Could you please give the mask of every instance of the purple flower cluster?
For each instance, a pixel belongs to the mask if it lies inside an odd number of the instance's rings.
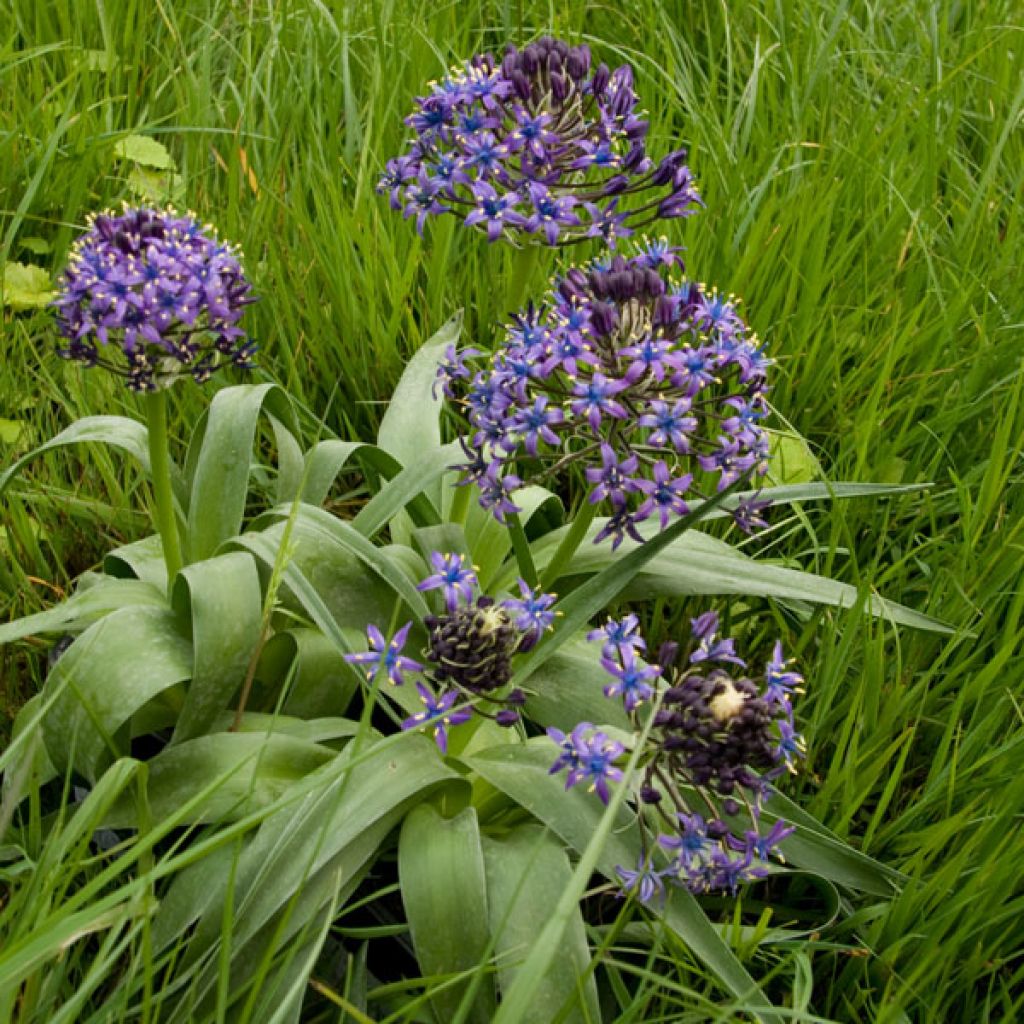
[[[660,219],[686,217],[701,205],[681,148],[654,163],[644,148],[649,125],[639,109],[631,69],[627,64],[611,71],[603,64],[593,67],[589,48],[545,37],[521,49],[509,45],[499,63],[491,54],[478,54],[431,86],[429,95],[417,98],[414,112],[405,121],[416,134],[406,153],[388,162],[377,191],[389,193],[392,208],[415,220],[420,233],[428,217],[451,213],[484,231],[491,242],[501,237],[540,237],[550,246],[598,237],[608,244]]]
[[[794,766],[802,751],[802,741],[795,729],[791,699],[803,680],[783,659],[781,645],[776,644],[761,686],[736,671],[745,667],[731,639],[720,637],[718,615],[710,611],[691,621],[693,644],[682,659],[677,643],[664,644],[654,666],[642,661],[646,646],[635,616],[610,621],[587,636],[602,645],[602,665],[613,681],[604,688],[606,696],[621,699],[636,728],[640,728],[639,706],[650,703],[656,709],[642,757],[642,777],[634,798],[644,851],[636,868],[618,867],[624,890],[646,901],[664,893],[666,884],[680,885],[695,893],[716,890],[735,891],[739,884],[766,876],[769,858],[780,855],[778,846],[794,829],[778,820],[762,833],[759,820],[773,780]],[[622,779],[612,762],[626,751],[586,722],[567,735],[549,728],[548,735],[560,748],[551,773],[569,769],[567,788],[587,779],[607,803],[608,781]]]
[[[150,392],[176,377],[188,376],[202,383],[224,365],[252,369],[255,347],[238,325],[245,307],[255,300],[234,248],[218,240],[212,229],[171,209],[127,208],[119,216],[107,211],[92,218],[88,231],[75,242],[55,302],[59,331],[68,343],[58,354],[90,366],[101,366],[125,378],[129,389]]]
[[[407,622],[389,642],[374,624],[367,626],[368,651],[345,655],[347,661],[364,667],[368,681],[381,671],[394,686],[404,684],[404,673],[419,673],[423,679],[415,685],[425,709],[404,720],[403,730],[429,726],[442,753],[447,751],[448,729],[469,720],[474,713],[490,718],[505,728],[516,724],[526,695],[519,689],[507,691],[514,655],[531,649],[555,620],[555,595],[537,592],[522,580],[518,581],[520,596],[498,600],[479,593],[476,573],[463,554],[434,551],[429,558],[433,572],[417,585],[420,591],[441,590],[445,609],[441,614],[427,616],[428,644],[422,655],[430,667],[402,655],[412,624]],[[494,713],[483,710],[481,702],[495,707]]]
[[[760,423],[765,416],[768,360],[738,313],[735,301],[669,272],[683,269],[677,248],[655,241],[634,254],[571,269],[555,282],[545,305],[516,315],[502,345],[485,368],[473,375],[457,351],[450,351],[439,368],[439,382],[446,395],[460,400],[472,431],[462,441],[468,461],[460,467],[463,482],[480,486],[480,502],[500,519],[516,509],[511,493],[525,482],[537,482],[577,461],[585,462],[590,503],[609,503],[612,515],[597,539],[611,537],[615,547],[628,535],[639,542],[638,522],[654,518],[663,529],[673,517],[687,515],[692,497],[706,497],[707,484],[721,491],[749,471],[762,475],[768,465],[768,435]],[[763,524],[757,513],[760,503],[747,501],[735,516],[744,530]]]

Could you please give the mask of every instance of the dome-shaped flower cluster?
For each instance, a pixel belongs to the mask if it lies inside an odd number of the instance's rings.
[[[255,347],[238,325],[245,307],[256,299],[241,267],[237,251],[190,215],[179,214],[172,209],[127,208],[119,215],[107,211],[92,218],[88,231],[74,244],[55,304],[59,330],[68,345],[59,354],[89,366],[101,366],[125,378],[129,389],[150,392],[172,379],[186,375],[202,383],[224,365],[252,368]]]
[[[536,482],[578,460],[585,463],[591,503],[610,503],[612,516],[598,539],[609,535],[616,546],[626,534],[640,541],[637,524],[654,516],[664,529],[672,517],[687,514],[692,497],[706,497],[707,484],[721,491],[749,470],[762,475],[767,469],[768,437],[760,422],[766,414],[768,360],[738,313],[735,302],[670,272],[683,269],[676,250],[659,241],[627,259],[621,255],[572,270],[556,281],[545,305],[518,314],[487,368],[473,374],[460,354],[451,350],[438,375],[447,396],[461,399],[471,430],[463,442],[469,461],[460,467],[464,481],[479,484],[482,504],[500,518],[516,509],[511,493],[524,482]],[[755,519],[749,503],[741,504],[737,518],[746,529]]]
[[[692,639],[688,655],[680,659],[678,644],[664,644],[654,665],[644,662],[646,647],[635,616],[610,621],[588,637],[602,644],[602,665],[612,681],[604,689],[607,697],[621,699],[639,733],[642,723],[641,705],[658,704],[641,759],[641,777],[632,796],[639,827],[649,834],[637,869],[618,868],[625,889],[647,900],[671,882],[695,892],[735,889],[740,883],[765,876],[768,862],[793,829],[779,820],[761,832],[762,807],[770,792],[770,783],[802,757],[802,740],[794,728],[792,695],[800,690],[802,678],[788,666],[777,643],[761,684],[739,673],[746,665],[735,653],[733,640],[720,637],[718,615],[710,611],[691,621]],[[584,722],[567,735],[551,728],[547,733],[560,749],[551,769],[553,774],[568,769],[567,788],[589,779],[606,803],[609,797],[608,781],[621,781],[622,773],[613,762],[627,751]]]
[[[366,631],[370,650],[346,655],[346,661],[364,666],[368,680],[381,670],[393,685],[403,685],[405,672],[421,674],[422,680],[415,684],[424,708],[402,722],[404,730],[429,726],[441,751],[446,753],[449,729],[469,720],[473,713],[491,718],[505,728],[516,724],[526,695],[520,690],[505,691],[513,673],[513,656],[531,649],[555,620],[554,595],[538,592],[519,579],[520,596],[498,600],[478,592],[477,576],[462,553],[432,552],[429,558],[434,571],[417,585],[420,591],[442,590],[445,611],[424,618],[429,640],[423,655],[428,667],[402,654],[412,623],[406,623],[389,642],[372,623]]]
[[[519,50],[510,45],[499,62],[489,53],[477,55],[432,86],[405,122],[417,133],[406,152],[388,163],[377,190],[389,193],[391,207],[414,219],[421,232],[427,217],[451,213],[487,232],[487,238],[537,236],[551,246],[597,237],[609,244],[657,220],[689,216],[701,203],[681,148],[655,164],[645,150],[648,123],[640,112],[631,69],[627,64],[610,71],[603,63],[593,68],[589,48],[545,37]]]

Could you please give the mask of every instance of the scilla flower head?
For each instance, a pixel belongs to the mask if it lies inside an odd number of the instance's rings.
[[[761,681],[749,677],[732,639],[721,636],[718,614],[709,611],[692,620],[689,645],[666,641],[650,664],[642,659],[647,647],[634,616],[608,621],[587,638],[601,644],[601,664],[606,675],[605,696],[623,704],[637,736],[644,735],[644,721],[650,723],[629,798],[644,836],[643,854],[636,868],[619,866],[622,891],[648,902],[671,884],[697,893],[712,890],[735,891],[740,884],[766,876],[773,858],[781,858],[780,845],[794,830],[784,822],[761,820],[774,781],[793,770],[803,754],[803,742],[795,727],[791,697],[801,690],[802,678],[783,657],[781,644],[776,644]],[[568,771],[567,788],[588,777],[601,781],[600,799],[608,802],[607,780],[623,781],[611,762],[627,753],[620,744],[613,745],[589,723],[580,723],[568,736],[550,728],[547,733],[557,747],[550,773]]]
[[[433,551],[428,558],[433,571],[417,585],[422,592],[441,591],[442,609],[424,618],[428,641],[420,663],[403,654],[412,623],[406,623],[389,642],[373,623],[367,627],[368,650],[345,655],[346,661],[363,667],[369,680],[382,670],[391,684],[402,685],[407,681],[403,673],[420,677],[414,685],[425,708],[403,721],[403,729],[430,728],[441,751],[446,752],[449,730],[469,720],[474,714],[491,719],[504,728],[520,722],[520,709],[526,698],[522,690],[509,688],[515,655],[533,648],[546,630],[552,629],[557,613],[552,609],[556,595],[540,592],[520,579],[518,585],[519,596],[509,596],[499,600],[480,592],[476,572],[460,553]]]
[[[627,64],[610,71],[603,63],[594,68],[589,49],[545,36],[520,50],[510,45],[500,61],[489,54],[478,54],[431,86],[406,121],[415,134],[406,152],[389,162],[377,190],[389,193],[391,206],[414,220],[420,232],[429,217],[450,213],[485,232],[490,242],[505,237],[536,239],[551,246],[597,237],[610,244],[657,220],[687,216],[697,211],[700,201],[681,148],[655,163],[644,148],[649,125],[640,109],[631,69]]]
[[[584,465],[590,503],[611,509],[610,520],[597,539],[611,537],[614,546],[627,536],[639,541],[638,523],[650,519],[664,529],[673,518],[687,514],[691,501],[727,487],[749,471],[756,477],[767,470],[768,438],[763,426],[770,362],[740,316],[736,301],[685,278],[677,249],[657,241],[635,252],[571,269],[555,282],[544,302],[515,315],[502,344],[486,367],[469,378],[462,367],[456,376],[441,366],[443,389],[459,401],[470,426],[462,442],[468,458],[461,468],[464,481],[479,484],[482,504],[500,517],[515,510],[514,488],[546,479],[576,461]],[[759,524],[747,502],[736,519],[745,529]]]
[[[174,209],[126,208],[119,214],[107,211],[91,218],[88,231],[74,243],[56,302],[59,331],[68,344],[58,354],[90,366],[100,366],[124,378],[129,389],[142,392],[153,391],[176,378],[187,376],[201,382],[226,365],[251,369],[255,347],[238,325],[245,307],[254,301],[252,289],[242,270],[237,250],[218,239],[213,229]]]

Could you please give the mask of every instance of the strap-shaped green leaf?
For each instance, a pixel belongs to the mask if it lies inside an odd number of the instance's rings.
[[[305,480],[302,490],[302,500],[306,503],[319,506],[325,501],[337,477],[353,460],[370,466],[384,478],[391,478],[401,471],[402,464],[377,446],[366,442],[353,442],[327,438],[317,443],[305,455]],[[290,501],[293,496],[289,495],[286,500]]]
[[[148,472],[150,467],[146,427],[138,421],[125,417],[109,415],[85,417],[75,422],[48,441],[22,456],[0,474],[0,495],[16,474],[28,463],[45,452],[67,445],[90,442],[103,444],[123,450],[131,456]],[[172,462],[171,468],[172,482],[176,499],[181,502],[184,494],[184,487],[180,473]]]
[[[194,664],[191,679],[171,742],[177,743],[205,733],[243,681],[261,636],[262,598],[259,576],[252,554],[234,551],[185,567],[177,578],[172,599],[176,612],[191,625]]]
[[[294,414],[286,395],[275,384],[232,386],[217,392],[211,404],[191,483],[188,517],[188,559],[191,563],[214,556],[222,543],[236,536],[240,531],[246,503],[257,423],[264,407],[295,433]]]
[[[299,508],[294,522],[291,561],[303,569],[311,580],[323,584],[318,588],[330,599],[330,591],[340,586],[339,577],[352,575],[351,571],[344,573],[345,567],[360,564],[370,570],[373,575],[351,582],[362,587],[362,593],[351,595],[367,612],[366,616],[353,617],[353,625],[358,627],[367,621],[376,621],[391,614],[395,597],[399,597],[419,620],[430,612],[425,599],[389,549],[376,546],[346,521],[340,520],[323,510],[304,505]],[[386,611],[372,607],[377,603],[372,592],[375,576],[384,581],[393,593],[387,597]],[[246,543],[250,537],[262,537],[273,545],[278,540],[283,528],[282,524],[276,524],[266,530],[240,538],[239,543]],[[327,601],[337,606],[341,599],[336,602]]]
[[[52,608],[0,625],[0,644],[6,644],[26,636],[44,633],[80,632],[87,626],[115,611],[140,606],[165,607],[165,597],[157,587],[141,581],[106,578],[77,593]]]
[[[828,829],[802,808],[781,793],[774,792],[762,812],[762,819],[768,826],[778,817],[798,827],[796,832],[783,843],[782,850],[788,862],[847,888],[886,898],[892,897],[907,880],[901,873],[854,848]]]
[[[479,830],[475,808],[468,807],[449,819],[432,806],[424,803],[405,817],[399,839],[399,875],[403,901],[420,970],[429,987],[450,977],[480,968],[485,971],[489,945],[487,891]],[[494,984],[490,972],[441,988],[431,999],[436,1019],[441,1023],[454,1020],[464,999],[470,998],[468,1010],[460,1019],[481,1024],[490,1024],[495,1010]]]
[[[602,688],[610,679],[600,664],[600,645],[586,642],[580,634],[576,639],[555,653],[531,679],[526,688],[528,696],[526,708],[529,719],[545,727],[552,726],[567,732],[582,720],[631,731],[631,725],[620,701],[610,700],[604,696]]]
[[[484,588],[489,589],[511,547],[508,528],[497,521],[490,511],[481,508],[475,500],[468,511],[465,531],[475,565],[479,567],[479,577]],[[519,516],[530,537],[534,534],[535,524],[539,522],[560,524],[564,518],[564,510],[560,498],[545,488],[533,484],[516,491],[515,502],[521,509]],[[506,574],[507,581],[511,574]]]
[[[152,820],[162,820],[204,791],[211,780],[221,778],[222,782],[207,798],[195,807],[189,823],[236,820],[270,804],[298,780],[316,770],[337,755],[331,748],[303,739],[274,732],[251,732],[220,732],[195,738],[166,748],[147,762],[148,776],[146,789]],[[135,828],[139,827],[137,795],[125,791],[104,816],[103,825],[109,828]]]
[[[104,573],[121,578],[135,578],[146,582],[158,588],[162,595],[167,593],[167,573],[161,538],[157,533],[131,543],[114,549],[105,556],[103,563]]]
[[[495,747],[463,759],[470,767],[498,789],[505,793],[579,853],[586,850],[600,825],[605,809],[595,796],[579,788],[565,791],[561,780],[548,772],[557,750],[545,736],[523,745]],[[770,1009],[770,1004],[759,992],[758,986],[723,939],[695,899],[683,890],[674,890],[664,909],[664,919],[694,953],[720,980],[729,991],[761,1009]],[[621,808],[597,860],[597,868],[607,879],[618,883],[615,866],[634,867],[640,854],[639,836],[626,809]]]
[[[754,491],[738,492],[709,514],[709,520],[729,516],[742,500],[754,497],[771,502],[772,508],[809,501],[817,501],[866,497],[879,497],[920,492],[932,487],[932,483],[890,484],[877,482],[820,481],[779,485]]]
[[[161,905],[152,929],[155,950],[179,937],[193,922],[197,923],[182,965],[197,964],[218,946],[222,931],[223,908],[229,885],[233,885],[232,953],[232,985],[241,985],[257,968],[270,942],[282,948],[338,891],[339,876],[343,902],[386,836],[412,807],[429,798],[440,786],[453,787],[465,794],[467,783],[441,761],[432,741],[408,732],[357,750],[352,745],[305,780],[307,795],[271,814],[240,853],[234,872],[223,857],[204,860],[179,876]],[[207,960],[190,983],[190,992],[200,999],[215,987],[220,969],[215,957]],[[176,1019],[189,1020],[187,1007]]]
[[[667,544],[656,561],[650,561],[622,591],[624,599],[642,600],[666,596],[718,595],[729,594],[797,600],[843,608],[853,607],[860,598],[856,587],[829,578],[752,559],[725,542],[698,531],[691,531]],[[607,520],[597,519],[588,532],[588,536],[573,557],[565,575],[598,573],[607,570],[623,558],[654,543],[658,536],[642,545],[626,540],[619,553],[613,553],[607,543],[596,544],[592,541]],[[866,604],[873,614],[898,624],[935,632],[951,632],[950,627],[932,617],[872,594]],[[545,537],[533,547],[535,562],[541,568],[553,554],[562,533],[558,531]]]
[[[48,677],[44,694],[55,699],[42,723],[48,755],[59,772],[72,766],[90,780],[95,781],[112,758],[127,751],[126,727],[134,714],[154,698],[191,677],[193,660],[191,644],[178,630],[173,614],[168,609],[142,606],[122,608],[107,615],[84,632],[61,657]]]
[[[377,441],[380,448],[392,455],[403,465],[410,466],[422,457],[427,449],[441,447],[441,438],[439,418],[443,400],[436,386],[438,365],[447,347],[457,342],[462,331],[463,313],[459,311],[416,351],[405,367],[380,424]]]
[[[463,456],[462,449],[456,441],[442,447],[428,449],[383,486],[379,492],[366,504],[352,522],[353,527],[368,538],[374,536],[399,512],[428,490]],[[433,522],[439,521],[435,511]]]
[[[521,685],[565,643],[576,635],[592,617],[605,608],[620,595],[645,566],[738,489],[738,481],[705,504],[700,510],[692,512],[643,544],[634,544],[632,549],[614,559],[578,588],[556,604],[556,611],[564,617],[558,623],[553,634],[547,636],[521,661],[513,679],[514,685]]]
[[[499,985],[504,993],[510,989],[523,961],[573,875],[564,846],[550,831],[537,825],[523,824],[499,838],[482,837],[487,886],[487,904]],[[551,962],[533,994],[529,1013],[522,1018],[525,1024],[546,1024],[557,1019],[570,1024],[588,1024],[602,1020],[594,975],[588,972],[591,956],[583,920],[578,905],[564,931],[560,956]],[[564,1016],[559,1013],[566,1004],[573,1004]]]
[[[343,715],[359,685],[356,675],[341,657],[338,648],[318,629],[298,627],[276,635],[275,640],[289,640],[295,646],[290,667],[291,675],[290,686],[282,710],[285,714],[304,719]]]
[[[310,620],[323,634],[334,647],[339,656],[338,665],[346,670],[354,682],[362,683],[363,679],[357,668],[344,661],[342,656],[363,648],[353,646],[351,640],[345,636],[335,610],[305,574],[296,560],[292,560],[285,567],[283,578],[285,591],[293,596]],[[241,536],[235,543],[249,550],[268,566],[273,566],[277,553],[277,544],[263,532]],[[366,599],[368,591],[372,594],[373,584],[372,576],[364,579],[362,588],[347,592],[344,600],[347,605],[350,597],[362,595],[364,602],[363,615],[369,613],[371,621],[381,621],[390,614],[390,609],[382,615],[375,615],[373,611],[375,605],[372,599]],[[388,695],[410,713],[422,710],[422,705],[411,687],[390,687]],[[425,615],[422,595],[416,592],[416,597],[421,604],[416,616]],[[331,598],[336,601],[338,597],[337,588],[332,586]],[[372,549],[384,557],[384,549]],[[392,565],[388,571],[395,571]]]
[[[268,418],[273,429],[277,453],[278,476],[276,490],[276,500],[280,503],[291,502],[299,492],[305,471],[305,460],[303,451],[294,433],[283,423],[271,414]]]

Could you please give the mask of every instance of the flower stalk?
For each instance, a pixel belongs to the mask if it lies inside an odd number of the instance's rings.
[[[548,588],[560,578],[567,568],[572,558],[583,542],[596,515],[597,505],[588,501],[584,501],[542,575],[541,584],[544,589]]]
[[[143,400],[145,406],[153,499],[152,518],[160,537],[170,590],[176,575],[183,563],[172,488],[168,447],[166,390],[145,393]]]

